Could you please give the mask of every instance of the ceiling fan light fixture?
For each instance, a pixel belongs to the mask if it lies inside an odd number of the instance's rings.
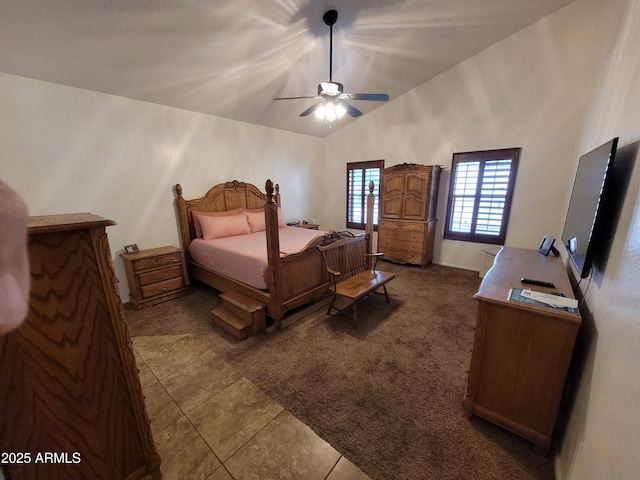
[[[335,103],[334,101],[326,101],[318,107],[315,111],[316,117],[328,123],[332,122],[340,118],[345,115],[346,111],[345,107],[339,103]]]

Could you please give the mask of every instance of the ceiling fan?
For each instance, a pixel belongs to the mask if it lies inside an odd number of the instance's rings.
[[[332,38],[333,26],[337,20],[339,13],[335,10],[329,10],[323,16],[324,23],[330,27],[330,47],[329,78],[329,82],[321,82],[318,86],[318,94],[314,96],[286,97],[273,98],[276,100],[313,99],[321,100],[300,114],[301,117],[307,116],[314,112],[328,124],[347,113],[352,117],[358,117],[363,113],[346,100],[380,101],[383,102],[390,100],[388,94],[374,93],[345,93],[343,84],[337,82],[333,82],[332,75],[332,58],[333,42]]]

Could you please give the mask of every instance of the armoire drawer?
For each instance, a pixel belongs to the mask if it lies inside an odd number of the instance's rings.
[[[399,235],[416,235],[420,236],[424,234],[426,226],[424,222],[414,222],[392,221],[387,221],[381,220],[380,222],[379,229],[386,235],[394,236]]]
[[[379,248],[379,251],[383,252],[384,254],[383,258],[389,260],[396,262],[403,263],[414,263],[419,264],[422,260],[422,253],[423,253],[421,249],[415,250],[406,250],[394,248]]]
[[[406,241],[397,239],[379,239],[378,245],[378,249],[385,252],[393,250],[395,251],[410,252],[415,252],[419,253],[422,252],[423,246],[422,238],[418,238],[420,239],[410,241]]]

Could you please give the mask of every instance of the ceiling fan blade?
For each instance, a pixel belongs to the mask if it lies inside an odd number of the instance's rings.
[[[346,110],[347,113],[352,117],[358,117],[362,115],[362,112],[352,105],[345,101],[341,99],[340,98],[339,102]]]
[[[313,105],[309,108],[300,114],[301,117],[310,115],[312,113],[324,103],[322,102],[317,102],[317,103]],[[314,98],[316,97],[311,97]]]
[[[284,100],[303,99],[309,99],[320,98],[322,97],[314,96],[300,96],[296,97],[280,97],[272,99],[274,100]]]
[[[389,100],[389,95],[385,94],[361,93],[346,93],[342,95],[351,100],[377,101],[385,102]]]

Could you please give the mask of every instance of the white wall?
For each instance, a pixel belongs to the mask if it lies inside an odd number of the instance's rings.
[[[107,229],[123,300],[128,301],[129,291],[120,254],[124,245],[135,243],[142,249],[165,245],[179,245],[173,202],[173,184],[182,183],[185,199],[203,195],[214,184],[235,179],[252,183],[263,190],[267,177],[281,185],[284,219],[310,217],[322,221],[322,168],[320,139],[157,105],[0,73],[0,177],[23,196],[32,215],[79,212],[91,212],[116,221],[118,225]]]
[[[560,238],[578,157],[617,135],[623,148],[640,140],[640,0],[579,0],[521,31],[343,129],[331,134],[325,142],[325,162],[333,167],[325,170],[326,218],[334,228],[344,225],[345,190],[333,187],[344,183],[345,162],[385,158],[387,167],[401,162],[444,165],[449,170],[453,152],[513,147],[523,147],[506,245],[536,249],[544,233]],[[639,443],[640,435],[640,261],[640,158],[635,168],[606,269],[594,272],[592,281],[580,285],[585,315],[570,383],[573,400],[565,435],[558,436],[557,479],[635,479],[640,471]],[[478,270],[482,259],[477,253],[484,245],[438,239],[434,262]],[[442,180],[438,214],[442,233],[449,171]]]

